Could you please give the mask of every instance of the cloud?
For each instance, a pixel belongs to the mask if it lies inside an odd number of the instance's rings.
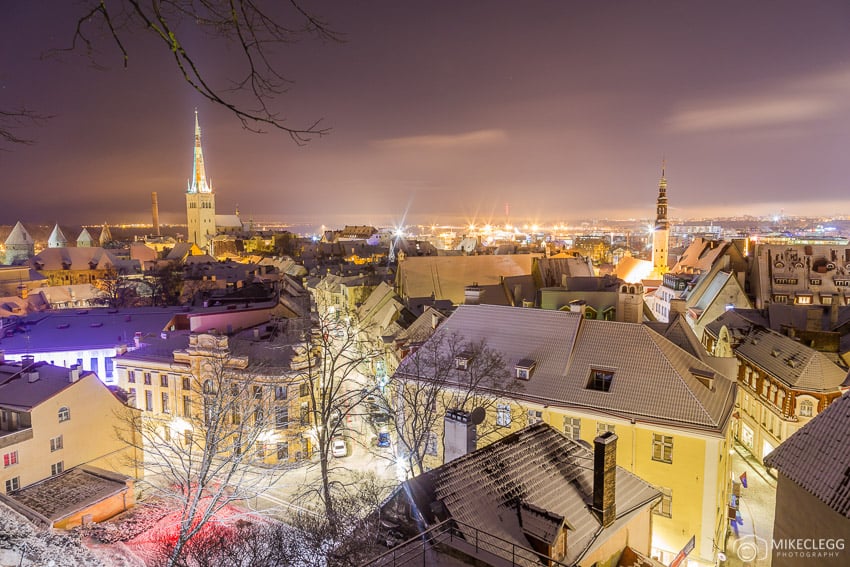
[[[442,149],[471,148],[502,143],[507,140],[507,133],[500,129],[486,129],[454,134],[411,136],[378,140],[373,142],[374,147],[390,149]]]
[[[668,128],[677,132],[701,132],[729,130],[757,130],[810,122],[826,118],[845,108],[850,94],[850,73],[844,70],[800,77],[770,85],[758,93],[750,92],[720,100],[695,102],[674,112],[667,121]]]

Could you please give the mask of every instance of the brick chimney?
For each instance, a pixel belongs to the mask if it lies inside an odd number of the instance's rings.
[[[593,505],[592,509],[604,528],[609,526],[616,520],[615,493],[617,435],[610,431],[597,436],[594,440],[593,498]]]

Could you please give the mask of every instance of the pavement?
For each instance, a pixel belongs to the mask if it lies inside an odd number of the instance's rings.
[[[733,479],[739,480],[742,473],[746,472],[747,488],[741,487],[741,495],[739,501],[739,512],[743,523],[737,526],[737,534],[730,528],[726,543],[726,561],[719,563],[725,567],[767,567],[771,566],[770,544],[773,533],[776,493],[776,480],[743,445],[735,443],[732,458]]]

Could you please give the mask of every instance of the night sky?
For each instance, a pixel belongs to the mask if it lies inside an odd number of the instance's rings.
[[[164,47],[139,35],[129,38],[129,69],[122,69],[120,57],[107,41],[99,41],[98,70],[84,54],[42,58],[43,51],[69,45],[80,6],[59,0],[48,2],[4,2],[0,19],[0,109],[25,107],[52,117],[40,126],[15,131],[37,142],[0,151],[1,222],[89,223],[150,221],[150,192],[158,191],[162,220],[185,223],[185,191],[192,164],[193,109],[198,107],[208,174],[216,191],[218,213],[231,213],[237,205],[243,218],[333,224],[399,222],[407,210],[406,222],[504,222],[507,202],[512,222],[653,216],[662,159],[666,158],[671,218],[742,214],[850,214],[850,3],[845,1],[579,2],[396,2],[309,2],[310,8],[346,38],[340,43],[309,40],[279,49],[279,69],[295,83],[275,104],[293,126],[305,126],[321,118],[332,134],[300,147],[283,133],[251,134],[232,115],[204,100],[183,82]],[[210,49],[216,79],[227,75],[229,56]]]

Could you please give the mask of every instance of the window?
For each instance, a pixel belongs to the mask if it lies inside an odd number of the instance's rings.
[[[192,441],[192,434],[191,430],[187,429],[183,431],[183,437],[184,443],[186,446],[191,445]]]
[[[160,383],[161,387],[168,387],[169,383],[168,376],[165,374],[161,374],[160,377]]]
[[[153,394],[151,390],[145,390],[145,407],[146,411],[153,411]]]
[[[4,454],[3,459],[4,467],[9,467],[14,465],[18,463],[18,451],[13,451],[8,453]]]
[[[262,397],[263,390],[261,386],[255,386],[257,385],[253,386],[253,393],[254,399],[260,400]]]
[[[672,463],[673,440],[672,436],[653,434],[653,441],[652,460],[667,463]]]
[[[6,491],[7,493],[15,491],[20,488],[20,482],[19,477],[15,477],[10,479],[6,480],[5,485]]]
[[[301,397],[305,397],[309,395],[309,383],[305,382],[304,382],[300,384],[299,389],[299,396]]]
[[[145,372],[144,375],[144,384],[147,385],[151,385],[152,383],[152,374],[149,372]]]
[[[437,444],[438,442],[436,433],[432,432],[429,432],[426,439],[425,454],[435,456],[438,454],[438,448]]]
[[[533,359],[523,359],[518,361],[515,368],[515,378],[525,380],[529,380],[534,370],[536,363]]]
[[[62,422],[70,420],[70,411],[68,407],[64,406],[59,409],[58,414],[58,418],[59,422]]]
[[[170,442],[171,440],[171,427],[167,424],[166,424],[163,429],[163,438],[165,442]]]
[[[129,388],[128,391],[128,403],[133,407],[137,407],[136,396],[136,389],[134,388]]]
[[[64,464],[62,460],[59,462],[51,465],[51,475],[54,476],[59,474],[63,472],[64,468]]]
[[[496,424],[500,426],[506,427],[510,426],[511,422],[511,409],[509,405],[502,404],[498,404],[496,410]]]
[[[821,285],[822,281],[821,279],[811,279],[810,281],[810,285]]]
[[[537,424],[543,421],[542,418],[542,412],[534,410],[528,410],[528,424],[531,425]]]
[[[471,359],[471,355],[464,353],[455,356],[455,368],[459,370],[468,370]]]
[[[564,426],[564,432],[566,436],[574,440],[578,441],[580,438],[581,422],[580,418],[565,416],[563,420]]]
[[[285,460],[289,458],[288,443],[286,442],[277,442],[277,460]]]
[[[288,406],[279,406],[275,408],[275,427],[278,429],[283,429],[287,427],[289,422],[288,411]]]
[[[182,380],[182,389],[185,390],[191,390],[191,381],[189,377],[183,377]]]
[[[275,400],[286,400],[288,396],[287,386],[285,385],[280,386],[275,386]]]
[[[612,384],[614,371],[610,370],[591,369],[587,389],[589,389],[606,392],[610,390]]]
[[[184,394],[183,399],[183,416],[189,418],[192,416],[192,410],[191,397]]]
[[[105,365],[105,374],[106,378],[112,378],[114,375],[114,362],[113,357],[107,357],[104,359]]]
[[[615,432],[615,425],[601,422],[597,422],[597,429],[596,427],[597,436],[601,435],[607,432]]]
[[[258,407],[254,412],[254,421],[257,426],[262,426],[265,422],[265,417],[264,413],[262,409]]]
[[[90,358],[90,370],[94,372],[98,372],[98,358]]]
[[[206,380],[203,384],[203,390],[204,394],[214,394],[216,393],[216,389],[214,384],[212,380]]]
[[[662,494],[661,500],[652,510],[653,514],[668,518],[672,518],[672,493],[670,489],[662,487],[657,487]]]
[[[63,448],[63,436],[61,435],[50,439],[50,451],[53,452],[59,450]]]
[[[808,400],[803,400],[800,404],[800,416],[805,417],[811,417],[813,414],[813,405],[812,401]]]
[[[135,383],[136,381],[136,379],[135,372],[131,370],[129,371],[128,372],[128,383]]]
[[[169,394],[166,392],[162,392],[161,395],[162,412],[165,413],[170,413],[169,398]]]
[[[307,402],[303,402],[300,407],[300,417],[301,425],[309,425],[309,406]]]

